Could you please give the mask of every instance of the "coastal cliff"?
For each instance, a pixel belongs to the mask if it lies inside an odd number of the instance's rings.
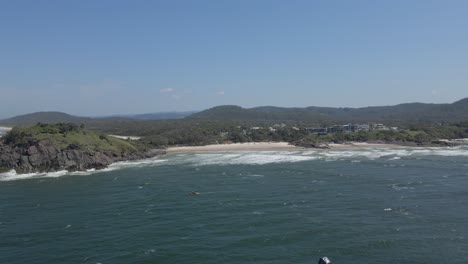
[[[103,169],[114,162],[141,159],[154,157],[165,154],[165,150],[149,148],[138,142],[132,142],[102,135],[86,130],[73,124],[62,124],[53,125],[43,124],[38,124],[34,126],[25,128],[15,128],[0,139],[0,173],[14,169],[18,173],[48,172],[64,170],[71,171],[82,171],[92,169]]]

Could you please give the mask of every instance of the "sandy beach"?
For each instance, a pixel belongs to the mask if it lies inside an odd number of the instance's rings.
[[[5,131],[9,131],[13,128],[9,127],[4,127],[0,126],[0,130]]]
[[[307,148],[305,148],[292,145],[286,142],[251,142],[247,143],[219,144],[200,146],[191,146],[173,147],[169,147],[167,150],[168,153],[178,153],[182,152],[186,153],[197,152],[237,151],[264,151],[287,150],[303,150]],[[397,148],[402,146],[391,144],[377,144],[361,142],[351,142],[344,144],[329,144],[330,149],[362,148],[371,147],[382,147]]]
[[[290,145],[286,142],[251,142],[247,143],[243,143],[223,144],[217,144],[202,146],[191,146],[175,147],[171,147],[167,149],[168,153],[185,152],[202,152],[225,151],[240,151],[261,150],[265,151],[280,150],[294,150],[303,149],[303,148]]]

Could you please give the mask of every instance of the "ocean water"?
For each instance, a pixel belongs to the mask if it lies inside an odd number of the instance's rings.
[[[171,154],[158,159],[115,164],[106,170],[75,173],[59,172],[47,174],[16,175],[13,171],[0,175],[0,263],[217,263],[316,263],[319,257],[328,256],[334,264],[389,263],[468,263],[468,147],[451,148],[368,148],[364,149]],[[200,195],[189,195],[196,191]]]

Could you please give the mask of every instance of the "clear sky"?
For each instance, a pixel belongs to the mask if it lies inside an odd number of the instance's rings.
[[[286,106],[339,106],[356,107],[372,105],[389,105],[407,102],[449,103],[468,96],[468,1],[393,0],[389,1],[339,0],[284,0],[280,1],[244,0],[141,1],[137,0],[68,0],[0,0],[0,118],[37,111],[61,111],[77,115],[91,116],[171,111],[200,110],[217,105],[234,104],[249,107],[265,105]]]

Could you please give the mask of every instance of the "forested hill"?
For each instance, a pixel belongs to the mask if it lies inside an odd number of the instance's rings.
[[[466,98],[451,104],[436,104],[414,103],[401,104],[393,106],[381,106],[358,108],[307,107],[305,108],[287,108],[267,106],[246,109],[238,106],[219,106],[191,115],[188,119],[207,120],[247,120],[251,121],[258,120],[299,121],[308,122],[312,121],[322,123],[339,121],[350,122],[367,122],[371,121],[378,122],[433,122],[456,121],[468,120],[468,98]]]
[[[16,125],[28,125],[38,123],[36,122],[48,123],[52,124],[53,123],[84,123],[91,120],[91,118],[85,117],[81,117],[75,116],[60,112],[36,112],[34,113],[17,116],[4,120],[0,120],[1,125],[2,124],[15,126]]]
[[[9,126],[26,125],[32,125],[38,122],[51,124],[60,123],[69,123],[93,125],[97,125],[113,123],[133,123],[142,120],[155,120],[178,119],[188,116],[195,112],[169,112],[153,113],[133,115],[119,115],[104,117],[83,117],[75,116],[61,112],[36,112],[29,114],[21,115],[6,119],[0,120],[0,124]]]
[[[167,124],[180,127],[186,124],[196,123],[204,121],[239,122],[259,123],[264,122],[270,123],[275,122],[312,124],[324,125],[337,123],[368,122],[378,122],[398,125],[455,122],[468,121],[468,98],[449,104],[436,104],[414,103],[401,104],[393,106],[379,106],[359,108],[310,107],[300,108],[289,108],[268,106],[258,107],[248,109],[233,105],[219,106],[193,114],[185,118],[169,120],[147,120],[152,118],[109,117],[103,118],[80,117],[58,112],[40,112],[18,116],[0,121],[0,125],[8,126],[31,125],[38,123],[66,123],[85,124],[87,128],[116,133],[127,131],[132,128],[138,131],[142,129],[145,131],[154,126],[160,127]]]
[[[141,120],[159,120],[176,119],[180,119],[191,115],[197,112],[195,111],[185,111],[181,112],[165,112],[147,113],[143,114],[127,115],[113,115],[108,117],[119,118],[123,118]]]

